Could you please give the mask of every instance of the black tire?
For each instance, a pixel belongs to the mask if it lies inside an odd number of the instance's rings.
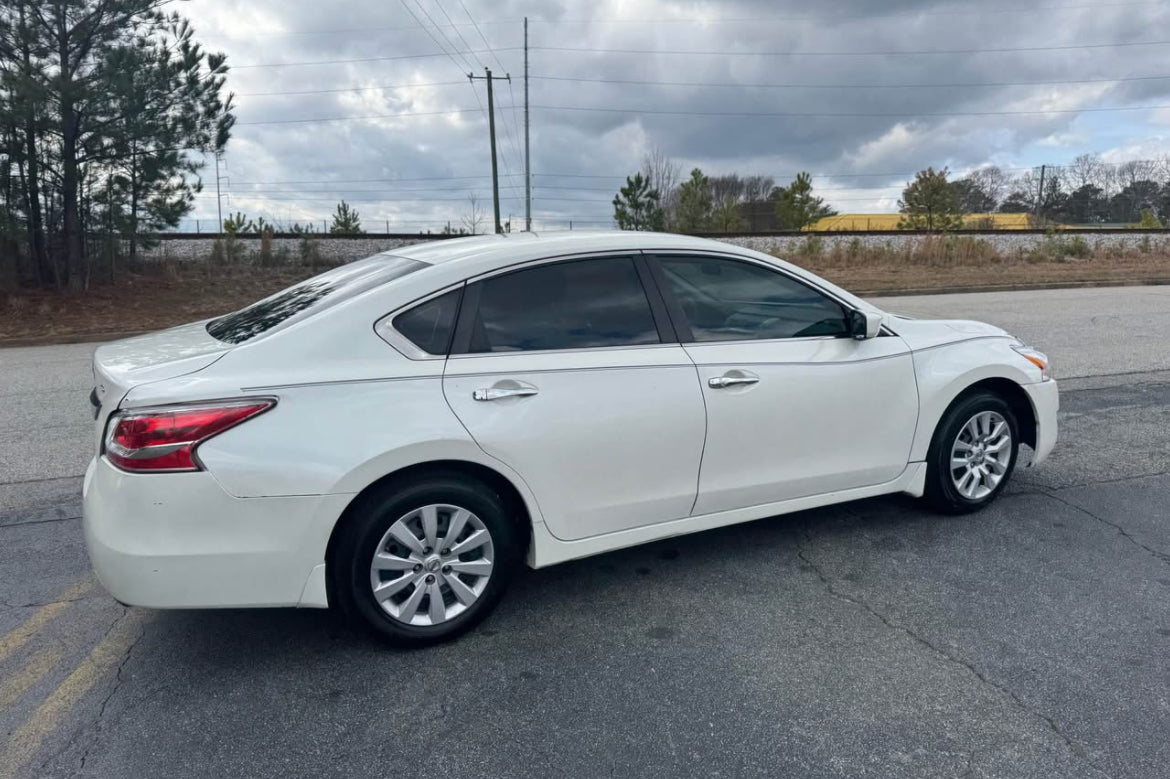
[[[437,473],[405,482],[389,483],[365,496],[346,515],[328,563],[333,593],[345,617],[362,624],[385,642],[399,647],[419,647],[451,640],[468,631],[489,615],[499,601],[522,558],[521,540],[523,536],[506,500],[488,486],[460,474]],[[371,562],[382,538],[398,519],[415,510],[433,504],[448,504],[467,509],[481,521],[490,534],[494,553],[494,564],[486,585],[479,597],[461,613],[438,625],[412,625],[398,620],[385,611],[375,598],[371,585]]]
[[[928,452],[925,499],[932,507],[941,512],[954,515],[965,514],[980,510],[993,502],[1006,487],[1014,471],[1019,455],[1019,426],[1011,407],[1001,396],[989,391],[977,390],[961,396],[947,409],[937,427]],[[976,500],[963,495],[953,481],[950,466],[952,447],[963,428],[974,416],[986,411],[997,413],[1007,422],[1011,436],[1010,459],[1003,477],[990,493]]]

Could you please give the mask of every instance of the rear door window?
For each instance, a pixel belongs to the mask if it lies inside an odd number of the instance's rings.
[[[608,257],[545,264],[480,281],[477,311],[471,326],[469,352],[476,353],[557,350],[653,344],[661,341],[648,299],[632,257]]]
[[[236,344],[245,342],[295,317],[304,318],[363,292],[426,267],[426,263],[390,254],[381,254],[335,268],[301,282],[235,312],[209,321],[206,326],[208,333],[220,341]]]

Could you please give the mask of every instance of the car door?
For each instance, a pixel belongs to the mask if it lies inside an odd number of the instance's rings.
[[[705,255],[651,257],[651,264],[676,330],[697,367],[707,414],[707,432],[694,515],[704,514],[879,484],[895,479],[905,469],[917,421],[918,399],[912,358],[903,340],[892,334],[858,341],[849,335],[848,307],[823,291],[774,267],[744,259]]]
[[[624,255],[541,262],[468,283],[451,354],[445,366],[443,386],[448,403],[481,448],[519,473],[534,493],[549,530],[560,539],[573,540],[688,516],[695,501],[705,424],[703,401],[694,366],[677,341],[642,257]]]

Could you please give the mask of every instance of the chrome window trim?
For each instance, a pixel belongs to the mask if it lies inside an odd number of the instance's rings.
[[[549,350],[535,350],[462,354],[432,355],[421,350],[393,327],[391,320],[400,313],[458,288],[498,276],[545,264],[568,261],[620,257],[646,256],[650,257],[679,256],[713,257],[751,263],[780,274],[823,294],[848,310],[858,310],[852,304],[817,284],[792,273],[784,268],[758,258],[731,251],[696,249],[655,249],[637,248],[567,253],[524,260],[477,274],[400,306],[376,321],[373,328],[378,336],[406,358],[418,361],[535,355],[566,354],[671,347],[734,345],[766,343],[786,343],[817,340],[838,340],[846,336],[809,336],[797,338],[767,339],[747,339],[720,341],[693,341]]]
[[[612,258],[636,258],[646,253],[636,249],[583,252],[526,260],[501,268],[491,270],[466,279],[467,285],[484,281],[494,277],[524,270],[546,264]],[[677,341],[661,342],[655,343],[561,349],[524,350],[492,352],[449,354],[447,359],[455,359],[533,355],[574,354],[623,350],[654,349],[669,347],[681,348],[681,343]],[[650,293],[639,276],[639,283],[647,297],[647,305],[653,319],[653,307],[649,299]]]
[[[468,285],[494,277],[540,265],[561,262],[619,257],[628,257],[632,258],[646,253],[636,249],[627,249],[625,250],[612,250],[581,252],[562,255],[556,255],[535,259],[523,260],[513,264],[481,273],[466,279]],[[579,351],[577,350],[564,350],[568,351]]]
[[[685,256],[715,258],[749,263],[779,274],[820,294],[835,302],[847,311],[860,311],[857,307],[828,290],[809,280],[796,275],[784,268],[756,258],[735,253],[710,250],[689,249],[666,252],[656,252],[648,250],[644,252],[659,261],[661,268],[661,260],[665,258]],[[784,343],[817,340],[838,340],[852,338],[848,335],[836,336],[811,336],[780,338],[701,341],[695,340],[692,331],[692,340],[680,342],[685,346],[706,346],[766,343]]]
[[[782,267],[754,257],[726,251],[695,249],[691,248],[679,250],[643,250],[641,253],[659,258],[691,256],[700,257],[713,257],[751,263],[780,274],[796,282],[812,289],[826,296],[849,310],[858,310],[854,305],[828,290],[808,279],[803,278]],[[768,339],[772,340],[793,340],[791,339]]]
[[[402,305],[375,321],[373,328],[376,335],[405,357],[412,360],[423,361],[446,360],[447,354],[436,355],[428,353],[416,345],[397,330],[393,325],[393,319],[400,314],[436,298],[454,291],[464,286],[468,281],[461,281]]]
[[[539,355],[574,354],[621,351],[626,350],[646,350],[672,348],[677,349],[682,348],[682,344],[675,342],[667,343],[639,344],[612,346],[584,347],[568,349],[522,350],[495,352],[452,354],[447,358],[451,360],[470,359],[476,359],[488,357],[503,357],[525,355]],[[635,367],[633,366],[620,366],[624,367]]]

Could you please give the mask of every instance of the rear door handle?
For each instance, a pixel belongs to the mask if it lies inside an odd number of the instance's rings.
[[[539,390],[535,387],[527,386],[521,387],[495,387],[478,389],[473,391],[473,399],[476,401],[489,401],[512,397],[524,397],[537,395]]]
[[[753,374],[742,372],[737,372],[733,374],[731,373],[718,377],[713,377],[708,380],[709,387],[716,389],[720,389],[742,385],[751,385],[759,382],[759,377]]]

